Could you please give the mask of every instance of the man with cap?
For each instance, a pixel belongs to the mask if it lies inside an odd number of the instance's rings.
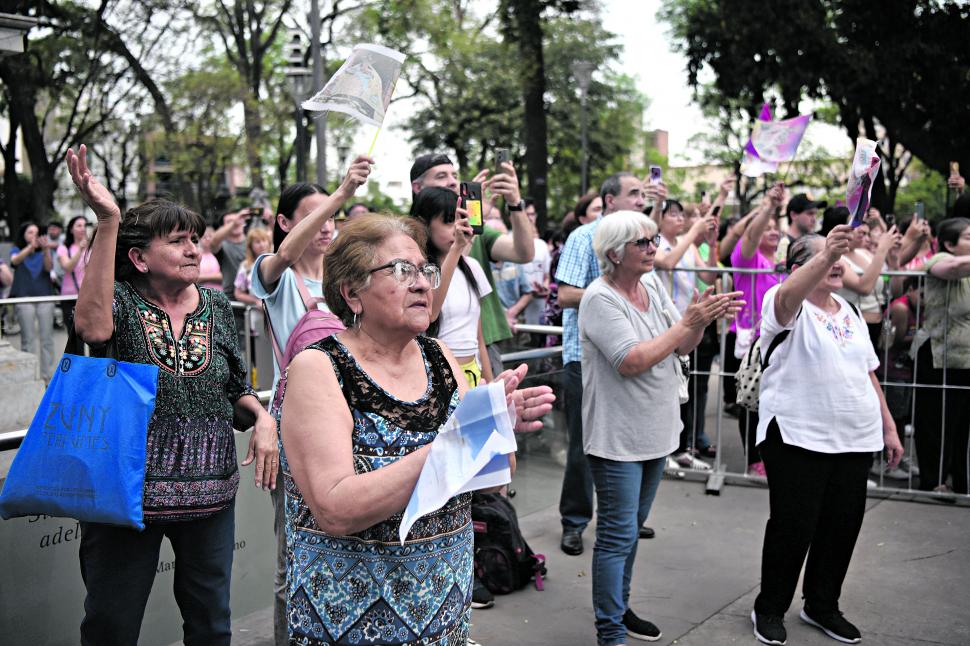
[[[509,211],[512,228],[512,234],[502,233],[486,225],[482,234],[475,237],[469,255],[474,258],[484,267],[488,267],[490,262],[528,263],[532,261],[534,253],[532,226],[525,212],[525,203],[522,199],[516,174],[511,164],[507,162],[503,168],[506,172],[500,173],[487,182],[492,194],[503,198]],[[498,343],[513,336],[506,318],[505,312],[495,290],[492,273],[486,270],[485,274],[492,288],[492,292],[482,299],[481,322],[493,374],[503,372]],[[427,154],[417,157],[411,168],[410,175],[413,197],[426,187],[443,187],[458,193],[459,181],[458,172],[449,157],[443,154]],[[489,170],[482,170],[472,180],[480,183],[484,182]]]
[[[786,214],[788,221],[788,229],[786,238],[780,243],[775,258],[779,264],[785,262],[789,245],[801,237],[816,231],[819,209],[826,209],[827,201],[814,201],[810,195],[804,193],[800,193],[793,196],[789,201],[786,208]]]

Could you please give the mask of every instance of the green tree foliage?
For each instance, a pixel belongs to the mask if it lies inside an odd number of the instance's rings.
[[[932,221],[937,221],[945,217],[952,202],[947,203],[954,198],[948,191],[946,177],[916,160],[913,164],[907,183],[900,188],[895,207],[898,222],[911,216],[915,211],[916,202],[922,202],[925,206],[925,216]]]
[[[802,98],[826,99],[838,108],[838,120],[852,140],[861,134],[880,140],[886,181],[875,185],[874,202],[890,207],[905,173],[908,158],[900,144],[939,172],[945,172],[951,158],[963,162],[970,152],[970,132],[963,125],[970,116],[970,48],[970,4],[953,1],[909,0],[901,2],[872,2],[868,0],[778,0],[768,3],[750,0],[666,0],[661,13],[688,59],[689,80],[697,89],[705,69],[712,71],[717,95],[740,102],[752,119],[764,96],[776,94],[788,114],[793,114]]]
[[[246,152],[252,186],[262,188],[264,184],[262,155],[264,142],[264,129],[262,104],[265,82],[269,72],[268,57],[280,32],[284,19],[292,4],[292,0],[268,0],[264,2],[253,0],[209,0],[205,2],[188,2],[186,6],[203,26],[207,27],[218,37],[223,52],[247,90],[241,97],[246,138]]]
[[[145,155],[147,159],[168,161],[165,167],[166,175],[153,178],[156,182],[162,181],[162,190],[170,193],[170,197],[191,207],[211,222],[221,209],[221,204],[228,196],[225,184],[227,170],[242,157],[243,133],[226,117],[240,101],[245,89],[233,68],[223,56],[211,56],[202,61],[195,69],[186,72],[165,84],[166,93],[169,97],[173,117],[182,127],[170,137],[158,136],[158,130],[153,129],[154,134],[145,138]],[[142,125],[152,125],[150,119]],[[183,181],[173,181],[176,176]]]
[[[416,154],[440,150],[453,155],[464,176],[471,178],[479,169],[494,167],[494,148],[509,147],[527,192],[532,189],[524,163],[527,146],[525,121],[519,77],[522,64],[518,49],[504,42],[493,16],[481,16],[472,12],[467,3],[450,0],[414,0],[395,2],[387,1],[366,12],[384,41],[408,54],[398,98],[413,97],[419,106],[407,123]],[[545,65],[548,173],[547,178],[549,214],[555,220],[574,205],[580,191],[580,95],[570,66],[574,60],[588,60],[597,67],[589,91],[590,186],[596,187],[609,173],[630,167],[631,154],[644,137],[639,127],[647,103],[630,78],[609,69],[621,53],[621,48],[597,20],[552,15],[543,22]]]
[[[0,85],[4,114],[10,125],[7,138],[0,147],[5,163],[3,208],[12,230],[20,220],[30,217],[45,223],[51,212],[61,163],[68,147],[107,139],[122,115],[136,113],[149,100],[160,120],[171,130],[172,124],[166,101],[153,79],[150,67],[166,57],[149,52],[175,29],[171,23],[159,19],[159,9],[153,1],[138,3],[103,2],[97,7],[71,2],[9,2],[4,10],[38,18],[41,26],[31,35],[29,49],[25,53],[0,59]],[[30,166],[29,185],[14,173],[18,151],[22,146]]]

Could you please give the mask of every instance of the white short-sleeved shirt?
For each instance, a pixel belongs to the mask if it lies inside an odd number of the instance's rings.
[[[879,362],[871,343],[865,322],[842,297],[832,294],[841,307],[834,316],[804,300],[799,315],[786,326],[779,325],[775,315],[775,297],[780,285],[766,291],[762,306],[761,339],[763,351],[767,350],[775,336],[784,329],[792,330],[788,338],[776,347],[762,376],[759,409],[758,443],[764,441],[769,423],[775,417],[785,443],[821,453],[874,452],[883,449],[881,408],[869,374],[878,367]]]
[[[681,315],[685,312],[687,307],[692,303],[698,275],[690,271],[665,270],[657,269],[655,273],[666,289]],[[701,265],[696,249],[693,245],[686,250],[676,265],[677,268],[695,268]],[[662,234],[659,249],[667,253],[672,252],[677,243],[676,239],[669,241]]]
[[[259,278],[259,264],[271,254],[264,254],[257,258],[253,266],[251,276],[251,294],[256,297],[262,299],[266,306],[274,334],[282,351],[293,329],[306,312],[306,309],[296,282],[296,274],[292,268],[287,268],[281,276],[274,290],[269,293]],[[323,297],[323,282],[304,277],[304,283],[310,296]],[[274,374],[273,387],[274,391],[279,378],[279,369],[274,355]],[[329,310],[322,301],[318,305],[318,309]]]
[[[440,324],[437,338],[449,348],[456,357],[461,357],[478,356],[478,327],[481,310],[480,299],[493,292],[482,267],[474,258],[465,257],[477,284],[478,294],[458,267],[455,270],[439,315]]]

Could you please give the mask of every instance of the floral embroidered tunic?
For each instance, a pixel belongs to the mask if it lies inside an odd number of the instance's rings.
[[[287,605],[290,644],[305,646],[364,644],[406,646],[464,646],[467,641],[472,585],[472,535],[469,493],[453,497],[440,509],[417,520],[402,547],[398,538],[401,513],[351,536],[333,536],[320,529],[291,475],[285,453],[281,451],[286,501]],[[355,472],[366,473],[391,464],[432,441],[459,401],[456,380],[436,341],[421,336],[417,340],[423,355],[429,385],[424,395],[415,402],[400,401],[383,390],[364,371],[342,343],[333,336],[307,347],[328,354],[354,420],[352,439]]]
[[[145,298],[127,282],[116,282],[113,303],[114,337],[118,360],[159,366],[159,375],[155,410],[148,426],[143,510],[146,522],[191,520],[216,513],[231,504],[238,488],[239,476],[232,423],[234,403],[240,396],[255,393],[246,382],[246,368],[236,341],[237,333],[229,301],[223,293],[199,287],[199,305],[186,318],[181,337],[174,339],[171,321],[164,310]]]

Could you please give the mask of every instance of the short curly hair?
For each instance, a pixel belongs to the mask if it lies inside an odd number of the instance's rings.
[[[366,288],[370,281],[371,271],[377,261],[378,248],[392,235],[404,235],[411,238],[423,253],[426,245],[426,227],[422,222],[410,217],[375,214],[350,219],[325,254],[323,275],[325,299],[328,307],[349,328],[352,324],[355,315],[341,293],[341,288],[346,285],[351,293]]]

